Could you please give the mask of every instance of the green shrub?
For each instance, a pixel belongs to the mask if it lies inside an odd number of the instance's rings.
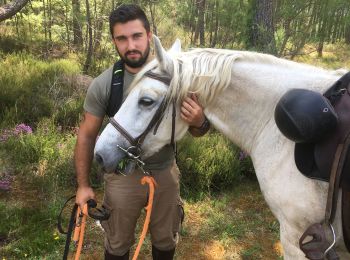
[[[16,171],[29,181],[39,183],[42,188],[48,191],[56,190],[68,184],[73,185],[74,183],[73,151],[76,138],[74,132],[62,132],[61,129],[54,125],[53,120],[45,119],[38,123],[36,130],[32,133],[27,133],[13,134],[1,143],[2,148],[6,150],[12,165],[16,167]]]
[[[65,129],[60,126],[55,125],[54,119],[43,119],[38,124],[36,129],[32,132],[29,126],[22,124],[18,125],[13,129],[9,129],[0,131],[0,151],[4,151],[8,157],[8,163],[14,167],[17,175],[33,186],[40,188],[41,192],[49,196],[55,196],[60,192],[75,188],[76,183],[73,156],[76,139],[77,128]],[[97,166],[94,162],[91,172],[90,177],[91,184],[96,187],[100,186],[102,180]]]
[[[79,124],[80,120],[81,111],[83,111],[83,98],[71,98],[66,101],[57,111],[55,115],[55,120],[57,125],[59,125],[67,127],[73,127]]]
[[[0,50],[5,53],[17,52],[26,50],[27,48],[28,50],[28,46],[25,45],[24,41],[20,41],[10,36],[2,35],[0,38]]]
[[[198,196],[212,191],[216,191],[230,187],[236,183],[244,176],[253,172],[253,168],[249,158],[243,158],[240,149],[235,146],[220,134],[214,131],[213,131],[200,138],[194,138],[187,134],[178,144],[178,163],[181,173],[181,180],[183,193]]]
[[[7,69],[5,70],[0,70],[0,116],[1,126],[14,125],[19,122],[23,122],[35,126],[42,118],[49,117],[53,117],[66,103],[75,94],[76,90],[71,84],[65,80],[65,76],[79,73],[80,69],[77,63],[67,60],[57,60],[50,62],[44,62],[36,59],[32,56],[24,53],[6,55],[0,63],[0,67]],[[75,107],[80,110],[80,105]],[[78,115],[82,110],[77,111]]]

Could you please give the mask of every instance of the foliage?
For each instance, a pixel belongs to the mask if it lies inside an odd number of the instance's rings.
[[[231,187],[245,176],[251,175],[253,171],[252,164],[246,156],[242,156],[242,152],[228,140],[218,133],[214,131],[200,138],[193,138],[188,135],[178,143],[178,165],[182,174],[181,180],[184,193],[196,196],[201,196],[212,191],[221,191]]]
[[[75,126],[78,120],[77,116],[82,108],[81,96],[79,96],[79,90],[65,79],[71,75],[79,72],[79,67],[76,63],[66,60],[56,60],[49,63],[35,59],[32,55],[28,55],[24,53],[5,55],[4,59],[0,61],[0,67],[8,68],[5,70],[0,70],[0,87],[1,91],[0,102],[0,126],[14,125],[18,122],[28,123],[35,127],[42,117],[54,117],[57,115],[59,121],[70,126]]]
[[[299,0],[295,1],[279,1],[276,7],[275,14],[276,37],[279,44],[279,55],[284,56],[290,56],[293,58],[301,52],[306,43],[316,43],[319,56],[322,56],[323,43],[333,43],[341,41],[348,41],[349,39],[346,33],[350,26],[350,14],[349,9],[350,5],[349,1],[342,0],[332,1],[323,0],[321,1],[312,1]]]
[[[24,205],[19,202],[8,204],[0,202],[0,213],[1,223],[7,223],[4,225],[0,223],[0,237],[6,238],[5,243],[0,249],[0,255],[4,256],[8,255],[10,259],[40,259],[35,257],[45,256],[49,252],[54,251],[62,241],[58,240],[58,237],[56,229],[56,216],[59,205],[47,200],[44,198],[40,198],[40,200],[32,203],[31,205]],[[8,259],[4,257],[1,259]]]
[[[2,139],[4,140],[1,144],[1,148],[6,150],[12,164],[20,174],[25,174],[28,180],[44,184],[43,188],[47,191],[57,191],[61,187],[68,184],[74,185],[74,171],[72,159],[72,154],[74,149],[75,139],[75,132],[62,132],[61,128],[57,127],[51,119],[43,119],[38,124],[34,133],[28,131],[17,134],[16,131],[17,126],[10,135],[11,130],[4,130],[1,132],[7,132],[7,137],[5,141],[2,134]]]
[[[238,46],[244,42],[244,35],[246,30],[248,5],[247,1],[231,0],[227,1],[219,0],[206,1],[205,23],[204,27],[206,28],[205,37],[205,47],[213,47],[224,48]],[[199,13],[197,8],[194,4],[194,1],[186,0],[181,0],[177,6],[176,4],[176,12],[177,14],[176,19],[178,26],[184,28],[187,33],[187,37],[189,37],[192,45],[198,46],[195,36],[198,25],[198,19]]]
[[[96,75],[111,64],[116,58],[116,52],[110,40],[108,21],[109,13],[113,8],[129,1],[99,0],[89,2],[92,10],[87,14],[86,3],[77,1],[66,1],[52,0],[48,1],[32,0],[29,4],[13,17],[0,25],[0,48],[5,54],[12,51],[27,50],[43,57],[66,57],[75,52],[79,64],[84,64],[88,57],[92,59],[91,65],[88,71],[90,75]],[[207,47],[247,49],[251,47],[249,43],[253,32],[254,0],[206,0],[204,6],[200,4],[204,1],[181,0],[176,2],[167,0],[160,0],[154,1],[140,0],[132,2],[139,4],[145,11],[151,23],[152,32],[160,36],[165,46],[169,46],[176,37],[180,37],[184,45]],[[322,56],[323,46],[327,43],[345,42],[350,44],[350,2],[346,0],[329,1],[325,0],[318,1],[310,0],[278,0],[272,7],[274,38],[279,56],[295,57],[300,54],[306,44],[313,44],[319,55]],[[93,53],[88,55],[89,38],[87,20],[88,16],[91,20]]]

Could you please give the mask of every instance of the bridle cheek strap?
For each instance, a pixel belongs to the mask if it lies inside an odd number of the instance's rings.
[[[136,146],[137,144],[137,139],[133,138],[117,121],[112,117],[110,117],[109,120],[112,125],[127,139],[132,146]]]
[[[110,123],[126,138],[131,145],[136,148],[136,150],[141,152],[141,146],[145,138],[152,128],[154,127],[153,135],[155,135],[162,120],[166,109],[168,105],[168,101],[166,97],[164,97],[163,100],[154,115],[147,127],[142,134],[136,138],[134,138],[112,117],[109,118]],[[150,78],[160,81],[165,84],[169,86],[171,81],[171,77],[161,75],[148,70],[144,75]],[[175,150],[175,124],[176,112],[175,101],[173,101],[172,122],[171,144]],[[138,156],[140,155],[135,155]]]
[[[167,105],[165,100],[164,98],[162,102],[156,111],[153,117],[144,131],[139,137],[133,138],[128,132],[128,131],[123,128],[113,117],[109,118],[110,123],[127,139],[132,146],[140,147],[144,140],[146,136],[155,125],[159,125],[160,122],[163,117],[163,115]]]
[[[175,101],[173,101],[172,116],[172,122],[171,137],[171,141],[170,143],[173,147],[175,151],[175,128],[176,110]],[[164,113],[158,121],[154,128],[153,135],[156,135],[157,132],[160,124],[164,115]]]

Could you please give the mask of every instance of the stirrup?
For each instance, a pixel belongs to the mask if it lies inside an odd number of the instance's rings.
[[[299,241],[299,247],[304,253],[307,258],[311,260],[322,260],[326,258],[330,260],[334,260],[339,259],[333,247],[335,244],[335,233],[332,225],[330,223],[329,225],[333,235],[333,239],[332,243],[329,243],[326,237],[325,231],[323,227],[320,223],[316,223],[310,226],[309,226],[302,236]],[[304,241],[311,236],[311,240]]]

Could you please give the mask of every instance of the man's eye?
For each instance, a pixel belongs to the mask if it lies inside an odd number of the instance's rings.
[[[146,106],[144,107],[150,106],[155,102],[151,99],[149,98],[143,98],[139,100],[139,105]]]

